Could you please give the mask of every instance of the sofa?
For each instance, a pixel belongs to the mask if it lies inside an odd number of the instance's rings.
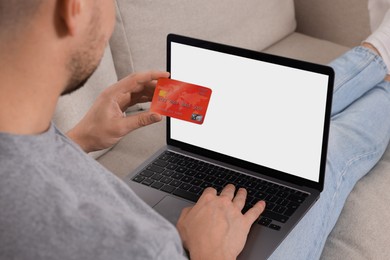
[[[115,30],[98,68],[83,88],[72,94],[60,98],[53,121],[65,133],[79,121],[102,90],[130,73],[152,69],[165,70],[166,46],[166,35],[170,32],[288,57],[324,64],[329,62],[366,38],[370,31],[367,0],[329,0],[325,1],[313,0],[247,0],[243,1],[231,0],[169,0],[161,1],[139,0],[116,0],[117,13]],[[388,259],[390,254],[390,189],[386,186],[390,185],[390,152],[388,149],[382,159],[365,177],[358,182],[348,198],[339,220],[328,238],[321,259]],[[122,179],[165,143],[165,121],[134,131],[123,138],[118,144],[108,149],[89,154],[113,173]],[[149,103],[133,105],[126,113],[132,114],[149,108]]]

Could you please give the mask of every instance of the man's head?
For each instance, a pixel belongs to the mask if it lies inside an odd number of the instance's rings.
[[[0,40],[7,39],[9,43],[18,41],[23,42],[23,37],[31,34],[32,31],[46,34],[41,36],[35,33],[36,41],[41,39],[47,41],[43,44],[48,45],[54,50],[58,49],[57,53],[52,53],[53,65],[59,63],[64,69],[64,73],[67,74],[67,81],[63,87],[63,94],[69,93],[77,89],[84,84],[97,67],[103,54],[104,49],[113,30],[115,17],[114,0],[0,0]]]
[[[70,76],[68,84],[63,94],[69,93],[81,87],[85,83],[95,70],[100,62],[103,52],[109,37],[112,32],[114,17],[113,0],[89,0],[94,3],[90,6],[91,12],[85,24],[84,36],[81,40],[80,44],[77,49],[75,47],[69,57],[69,62],[67,66]],[[104,9],[104,5],[110,9]]]

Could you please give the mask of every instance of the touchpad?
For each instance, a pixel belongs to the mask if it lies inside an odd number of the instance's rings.
[[[174,197],[170,196],[166,196],[157,204],[153,207],[159,213],[173,224],[176,225],[177,222],[183,208],[188,207],[194,205],[193,203]]]

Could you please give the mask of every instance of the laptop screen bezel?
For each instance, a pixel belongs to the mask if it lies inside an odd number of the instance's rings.
[[[166,141],[168,145],[174,146],[186,151],[201,155],[208,158],[226,163],[274,178],[315,189],[319,191],[323,190],[324,183],[328,142],[333,89],[334,76],[334,72],[331,67],[274,55],[268,54],[261,52],[246,49],[189,37],[170,33],[167,37],[167,71],[171,73],[171,43],[178,43],[224,53],[261,61],[265,62],[269,62],[280,65],[309,71],[322,74],[328,76],[328,84],[323,133],[322,147],[320,163],[320,169],[318,182],[295,176],[290,174],[235,158],[176,140],[171,138],[171,121],[170,117],[166,117]]]

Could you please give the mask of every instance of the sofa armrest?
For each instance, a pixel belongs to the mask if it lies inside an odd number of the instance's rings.
[[[368,11],[368,0],[309,0],[295,0],[295,8],[297,23],[297,32],[343,45],[351,47],[356,46],[370,34],[370,29]]]

